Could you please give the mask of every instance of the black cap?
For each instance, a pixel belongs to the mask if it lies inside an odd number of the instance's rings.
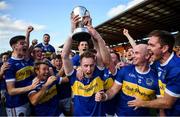
[[[16,43],[20,40],[25,40],[25,36],[21,35],[17,35],[19,36],[15,36],[11,38],[9,42],[10,46],[11,46]]]

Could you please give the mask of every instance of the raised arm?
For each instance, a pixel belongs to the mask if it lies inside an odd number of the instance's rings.
[[[90,33],[94,40],[95,41],[98,43],[100,54],[101,54],[103,63],[107,66],[109,65],[110,61],[110,55],[107,48],[106,49],[105,42],[100,35],[92,26],[88,25],[87,27]]]
[[[87,26],[89,31],[93,38],[93,41],[96,42],[97,42],[97,46],[99,49],[99,53],[100,53],[99,55],[101,59],[100,58],[100,62],[102,58],[102,60],[104,65],[108,68],[109,68],[109,69],[113,75],[116,71],[115,66],[111,59],[110,53],[107,48],[105,42],[97,31],[90,25],[89,25]]]
[[[97,52],[96,56],[97,60],[96,59],[97,66],[102,67],[104,67],[103,60],[102,62],[102,58],[99,48],[98,43],[92,39],[92,40],[94,47],[94,48]]]
[[[80,18],[79,15],[76,15],[76,16],[72,14],[71,15],[71,31],[72,33],[75,29],[76,27],[77,29],[77,25],[78,23]]]
[[[54,76],[50,76],[46,82],[38,92],[34,92],[30,94],[29,95],[28,97],[31,103],[31,104],[36,105],[43,97],[46,93],[47,88],[48,90],[48,86],[49,86],[56,80],[58,79]]]
[[[69,57],[71,50],[72,41],[73,41],[71,37],[72,36],[69,36],[63,47],[62,54],[61,53],[62,59],[62,60],[64,67],[65,74],[68,75],[73,71],[73,66],[71,61]]]
[[[129,42],[133,48],[137,45],[136,44],[134,40],[130,35],[131,34],[129,34],[127,29],[123,29],[123,33],[127,38],[129,41]]]
[[[29,59],[30,55],[31,52],[33,48],[29,48],[30,43],[29,45],[30,41],[30,33],[35,29],[31,26],[28,26],[27,30],[26,31],[26,36],[25,41],[27,45],[26,44],[27,48],[26,55],[25,54],[25,59]]]
[[[29,48],[29,46],[30,40],[29,42],[30,38],[30,33],[35,29],[31,26],[28,26],[27,30],[26,31],[26,36],[25,40],[28,48]]]

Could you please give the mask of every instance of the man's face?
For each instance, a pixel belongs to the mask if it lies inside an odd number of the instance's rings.
[[[162,56],[162,46],[160,45],[159,38],[155,36],[153,36],[149,38],[148,45],[148,49],[150,52],[152,58],[150,59],[156,60],[160,60]]]
[[[7,62],[8,58],[8,55],[3,55],[2,58],[2,62],[4,62],[2,63]]]
[[[79,51],[82,52],[85,50],[87,50],[89,47],[87,42],[86,41],[82,41],[82,43],[81,41],[78,47]]]
[[[56,58],[54,62],[56,68],[60,69],[62,66],[62,61],[63,60],[59,59]]]
[[[128,60],[132,60],[133,58],[133,49],[131,47],[129,50],[128,48],[127,54],[127,58]]]
[[[111,55],[112,62],[113,61],[116,65],[119,61],[117,55],[114,53],[109,54]]]
[[[44,44],[48,44],[50,40],[50,37],[48,35],[44,35],[43,40],[44,40]]]
[[[27,45],[25,41],[26,40],[19,40],[14,46],[14,50],[20,55],[22,56],[26,54],[27,50]]]
[[[136,65],[140,65],[144,64],[145,60],[146,62],[145,55],[144,51],[141,50],[143,49],[138,46],[137,45],[134,49],[133,60],[133,64]]]
[[[38,78],[39,76],[42,80],[46,80],[49,76],[50,72],[49,74],[49,66],[45,64],[41,64],[39,67],[39,71],[37,71],[37,72]]]
[[[42,56],[42,49],[40,48],[36,48],[33,50],[34,54],[33,52],[34,59],[39,60],[41,60]]]
[[[95,63],[94,59],[90,58],[84,58],[86,57],[82,58],[81,63],[81,67],[83,72],[85,76],[85,77],[90,78],[92,75],[94,71],[95,67]]]

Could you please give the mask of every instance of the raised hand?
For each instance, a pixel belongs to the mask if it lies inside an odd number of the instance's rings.
[[[3,64],[0,69],[0,73],[4,74],[4,73],[8,68],[9,70],[10,64],[7,62],[3,63]]]
[[[79,17],[79,15],[74,16],[72,13],[71,18],[71,25],[72,33],[76,27],[77,29],[77,27],[79,20],[81,17]]]
[[[50,76],[46,82],[45,85],[48,86],[52,84],[56,79],[57,81],[57,77],[55,76]]]
[[[83,19],[83,23],[85,26],[92,25],[92,20],[90,16],[84,16]]]
[[[123,34],[126,36],[129,35],[128,30],[124,28],[123,30]]]
[[[31,33],[34,29],[32,26],[28,26],[28,27],[26,31],[27,33]]]

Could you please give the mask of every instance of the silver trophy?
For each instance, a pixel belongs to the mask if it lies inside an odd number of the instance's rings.
[[[78,24],[77,23],[77,27],[73,32],[72,39],[78,41],[88,41],[91,37],[91,36],[88,31],[87,27],[85,26],[83,22],[85,16],[86,18],[86,16],[90,17],[89,11],[84,7],[82,6],[78,6],[74,8],[71,15],[75,15],[73,16],[79,15],[80,18]]]

